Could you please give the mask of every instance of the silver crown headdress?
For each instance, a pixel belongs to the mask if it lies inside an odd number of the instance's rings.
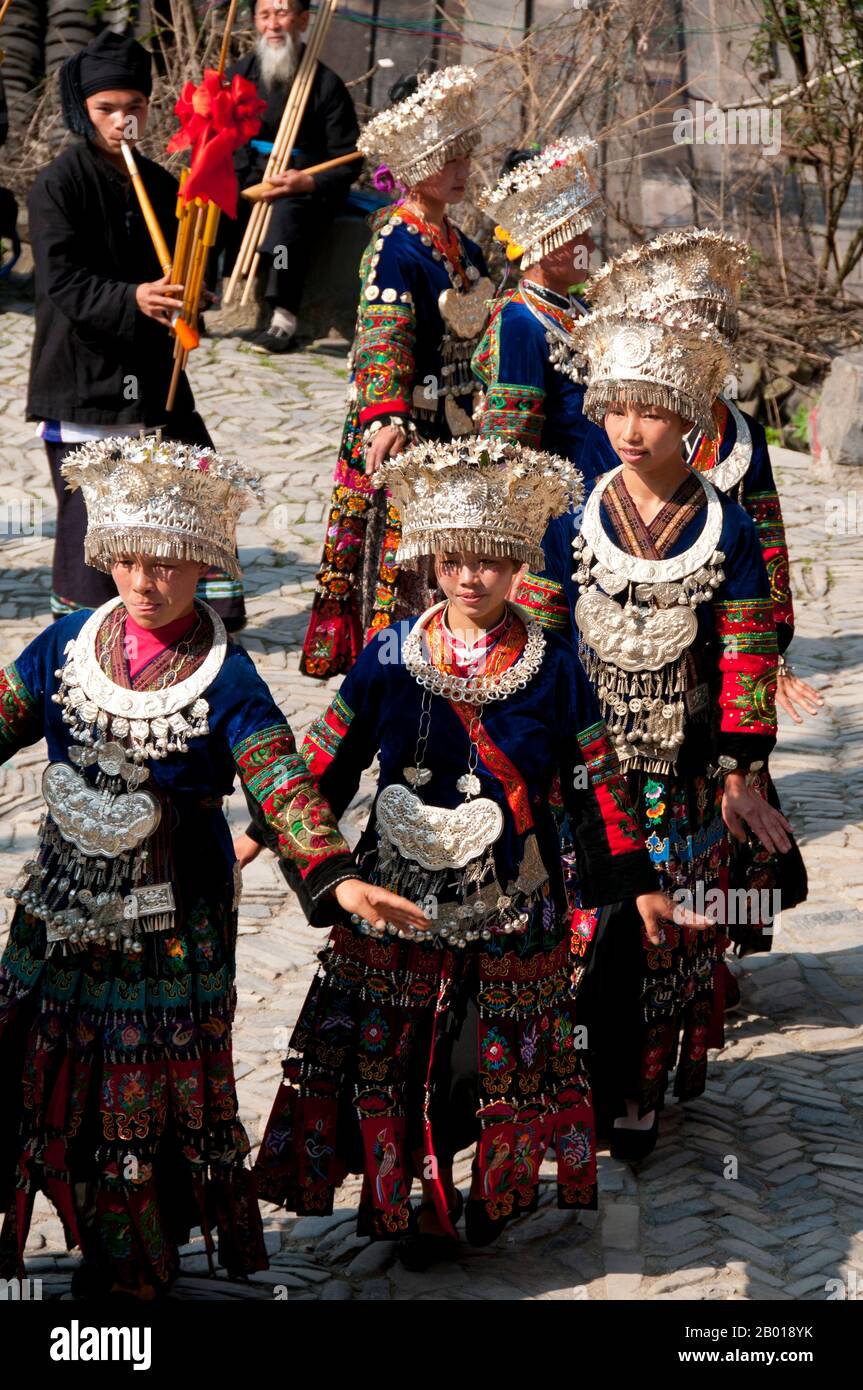
[[[85,544],[85,562],[107,572],[122,555],[139,554],[179,560],[197,560],[240,578],[235,542],[238,516],[260,490],[260,482],[234,459],[220,455],[211,449],[165,441],[154,436],[110,438],[86,443],[69,455],[61,470],[72,491],[80,486],[86,503],[88,522]]]
[[[375,116],[362,131],[356,146],[363,154],[383,161],[399,181],[410,186],[436,174],[452,159],[469,154],[479,145],[482,137],[476,99],[478,78],[474,69],[459,64],[420,77],[417,91]]]
[[[376,481],[388,488],[401,515],[402,534],[397,559],[401,565],[434,554],[460,552],[510,559],[542,569],[545,565],[541,544],[549,520],[579,502],[583,494],[581,475],[571,464],[553,455],[500,440],[474,436],[450,443],[422,442],[383,463]]]
[[[687,309],[671,305],[657,318],[642,317],[627,309],[602,309],[574,322],[572,336],[577,348],[588,360],[588,383],[583,406],[584,414],[601,427],[610,405],[619,402],[637,402],[662,406],[695,423],[709,438],[715,438],[717,430],[711,407],[732,367],[729,344],[710,324]]]
[[[495,187],[484,191],[477,200],[477,206],[496,219],[499,237],[509,243],[507,254],[512,258],[522,255],[522,268],[528,268],[555,249],[587,230],[602,209],[602,202],[591,169],[597,145],[590,139],[575,140],[567,137],[548,145],[538,156],[518,165],[499,180]]]
[[[646,244],[632,248],[607,262],[587,281],[586,296],[595,309],[627,309],[637,315],[652,317],[666,305],[681,305],[708,321],[733,342],[740,332],[737,298],[750,253],[746,245],[712,229],[685,228],[668,231]]]

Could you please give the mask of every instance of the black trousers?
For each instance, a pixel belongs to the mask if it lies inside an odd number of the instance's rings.
[[[69,491],[60,469],[65,460],[79,445],[45,442],[45,446],[57,505],[57,516],[52,571],[51,609],[56,618],[75,608],[95,608],[116,596],[117,591],[111,576],[86,564],[84,558],[84,543],[87,526],[87,513],[81,490]],[[174,422],[163,430],[164,437],[178,442],[212,447],[212,442],[200,415],[195,412],[186,419]]]
[[[299,313],[312,249],[327,229],[342,204],[325,199],[316,194],[299,194],[277,200],[274,204],[267,236],[260,248],[262,256],[269,263],[265,265],[266,283],[265,298],[271,306],[283,308],[295,314]],[[240,197],[237,219],[221,218],[216,251],[224,251],[223,274],[229,274],[234,265],[251,211],[251,205]],[[213,272],[210,288],[215,289],[218,254],[212,258]],[[259,182],[264,177],[261,173],[250,182]]]
[[[641,921],[633,900],[626,901],[602,908],[584,976],[579,986],[577,997],[577,1023],[587,1029],[587,1057],[598,1128],[608,1130],[617,1116],[626,1115],[625,1100],[640,1095],[641,1056],[644,1030],[641,999],[644,974],[644,956],[641,941]]]

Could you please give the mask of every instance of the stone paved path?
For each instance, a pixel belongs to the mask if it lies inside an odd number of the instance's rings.
[[[186,1249],[178,1295],[189,1298],[394,1299],[822,1299],[845,1288],[863,1290],[863,956],[859,897],[863,883],[863,691],[863,617],[858,606],[863,562],[858,536],[826,534],[825,506],[861,480],[837,487],[815,480],[807,458],[778,450],[776,463],[790,535],[799,630],[792,653],[798,668],[829,694],[825,713],[799,730],[785,720],[774,768],[779,793],[803,845],[812,887],[811,902],[783,917],[773,952],[734,967],[742,975],[744,1010],[730,1020],[728,1046],[711,1061],[706,1095],[684,1108],[669,1104],[658,1149],[636,1174],[604,1153],[600,1159],[601,1211],[581,1217],[555,1209],[550,1169],[539,1213],[514,1225],[500,1244],[426,1276],[403,1272],[388,1245],[371,1245],[352,1234],[358,1184],[347,1183],[332,1217],[297,1219],[268,1209],[264,1219],[273,1268],[244,1286],[208,1280],[200,1237]],[[308,613],[342,411],[345,362],[317,352],[263,359],[239,339],[215,336],[193,356],[191,376],[198,403],[219,446],[253,460],[266,479],[266,504],[241,527],[239,538],[251,618],[243,640],[299,734],[319,712],[329,692],[298,674],[298,652]],[[272,863],[262,858],[247,872],[240,922],[235,1056],[242,1118],[257,1146],[278,1082],[286,1037],[308,985],[322,937],[304,924]],[[28,306],[7,293],[0,323],[0,516],[7,519],[0,545],[0,661],[12,659],[47,621],[53,505],[41,444],[21,417],[32,324]],[[0,844],[4,884],[35,845],[42,746],[16,757],[0,774]],[[41,1199],[28,1250],[28,1272],[43,1279],[44,1296],[63,1297],[78,1258],[63,1249],[59,1222]],[[42,536],[15,534],[14,520],[41,506]],[[229,807],[233,824],[244,822],[240,796]],[[456,1173],[466,1191],[467,1161]],[[362,797],[350,816],[356,828]]]

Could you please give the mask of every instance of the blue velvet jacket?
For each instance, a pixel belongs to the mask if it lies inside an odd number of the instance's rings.
[[[577,466],[587,481],[615,466],[617,460],[604,432],[583,415],[584,386],[557,370],[551,361],[545,325],[554,323],[551,318],[540,321],[526,304],[519,288],[503,296],[493,307],[488,327],[473,357],[473,370],[485,389],[485,400],[479,424],[479,433],[515,441],[552,452]],[[567,310],[570,302],[556,295],[562,314]]]
[[[710,694],[710,718],[691,726],[678,765],[682,771],[701,769],[721,753],[735,758],[743,769],[755,761],[764,762],[775,745],[776,729],[775,702],[777,648],[770,588],[755,524],[742,507],[719,492],[723,518],[719,546],[724,555],[724,580],[711,599],[695,608],[699,631],[691,651],[699,683],[706,683]],[[546,624],[561,629],[561,612],[566,615],[564,631],[577,640],[574,613],[579,594],[574,572],[573,544],[581,523],[570,514],[552,520],[542,541],[547,569],[537,582],[548,585],[552,598],[545,615]],[[704,509],[689,522],[662,558],[676,556],[694,544],[706,521]],[[617,535],[604,502],[599,505],[604,532],[620,547],[626,549],[624,539]],[[621,603],[625,597],[625,591],[615,597]]]
[[[437,245],[399,208],[386,208],[372,220],[373,238],[360,266],[361,288],[354,353],[354,382],[359,423],[364,426],[377,419],[387,420],[393,415],[407,419],[414,416],[423,433],[450,435],[445,425],[444,402],[436,393],[447,381],[442,345],[447,329],[439,307],[439,295],[452,286]],[[461,267],[472,267],[481,277],[487,274],[486,264],[479,246],[449,223],[457,242]],[[464,372],[467,384],[459,400],[463,409],[470,411],[472,386],[467,360]]]
[[[234,851],[222,804],[239,774],[248,796],[258,804],[272,834],[272,842],[307,915],[317,923],[338,919],[336,904],[324,901],[333,885],[357,873],[350,852],[295,746],[290,728],[244,648],[229,641],[221,669],[203,694],[209,707],[209,734],[189,740],[187,751],[148,761],[149,777],[143,786],[162,802],[162,820],[169,822],[176,897],[186,900],[233,892]],[[45,737],[50,762],[68,763],[72,736],[60,705],[51,700],[60,683],[56,671],[63,666],[67,644],[78,635],[91,613],[84,609],[62,618],[38,636],[12,665],[0,672],[0,755],[4,759]],[[131,684],[136,689],[145,688],[146,668]],[[95,769],[88,768],[83,775],[92,782]]]
[[[779,651],[784,652],[790,644],[794,630],[793,602],[790,585],[789,560],[780,500],[772,468],[764,427],[750,415],[733,407],[721,397],[714,405],[714,414],[721,431],[718,443],[699,436],[693,443],[690,458],[691,465],[708,476],[713,483],[738,501],[751,516],[756,526],[768,575],[776,625]],[[750,436],[748,448],[739,441],[735,410],[739,413]]]
[[[557,786],[574,831],[581,885],[587,903],[603,903],[655,889],[655,880],[596,701],[570,642],[548,632],[542,666],[525,688],[483,707],[478,775],[483,796],[496,800],[503,813],[505,829],[493,848],[498,880],[502,885],[517,877],[529,836],[534,834],[559,911],[565,907],[559,840],[551,805]],[[364,769],[379,755],[378,795],[387,785],[404,783],[403,768],[414,765],[423,691],[402,662],[402,645],[412,624],[402,623],[378,633],[361,654],[326,713],[312,726],[301,748],[337,816],[350,804]],[[432,696],[425,765],[433,775],[421,793],[426,803],[452,809],[465,799],[455,784],[468,768],[469,741],[464,722],[448,698]],[[356,852],[360,861],[377,853],[376,800]]]

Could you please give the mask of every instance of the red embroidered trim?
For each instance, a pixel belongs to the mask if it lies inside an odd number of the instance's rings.
[[[709,472],[719,461],[721,446],[727,427],[729,416],[729,411],[725,402],[718,400],[713,403],[712,411],[717,430],[716,438],[710,439],[702,435],[690,465],[696,472]]]
[[[517,768],[487,734],[484,726],[480,725],[477,741],[480,758],[489,771],[501,782],[518,831],[522,835],[534,825],[527,786]],[[514,620],[492,649],[487,665],[488,675],[499,675],[511,667],[524,650],[527,636],[524,623],[514,614]],[[440,671],[457,674],[445,657],[446,644],[441,612],[433,615],[426,629],[431,663]],[[482,709],[467,702],[448,700],[467,732]]]
[[[719,602],[714,605],[716,630],[721,649],[720,664],[722,683],[719,700],[722,712],[721,727],[723,732],[775,735],[777,727],[775,705],[778,659],[778,650],[773,606],[770,599]]]
[[[325,859],[351,852],[340,833],[331,808],[321,794],[301,754],[297,752],[292,733],[286,724],[276,724],[253,734],[231,750],[243,783],[261,807],[267,821],[276,832],[280,855],[294,862],[303,879]]]
[[[354,717],[354,713],[338,693],[329,707],[310,727],[304,739],[301,750],[305,762],[315,777],[319,779],[336,755],[339,747],[347,732]]]
[[[782,623],[794,628],[793,600],[790,585],[789,560],[780,500],[775,490],[751,494],[744,498],[744,505],[756,526],[770,583],[776,625]]]
[[[519,582],[515,602],[529,612],[531,616],[543,626],[558,631],[567,631],[570,624],[570,608],[562,585],[556,581],[527,572]]]
[[[643,839],[636,814],[632,806],[626,779],[621,769],[617,755],[611,745],[604,721],[598,722],[577,734],[577,739],[604,824],[611,854],[626,854],[643,847]]]

